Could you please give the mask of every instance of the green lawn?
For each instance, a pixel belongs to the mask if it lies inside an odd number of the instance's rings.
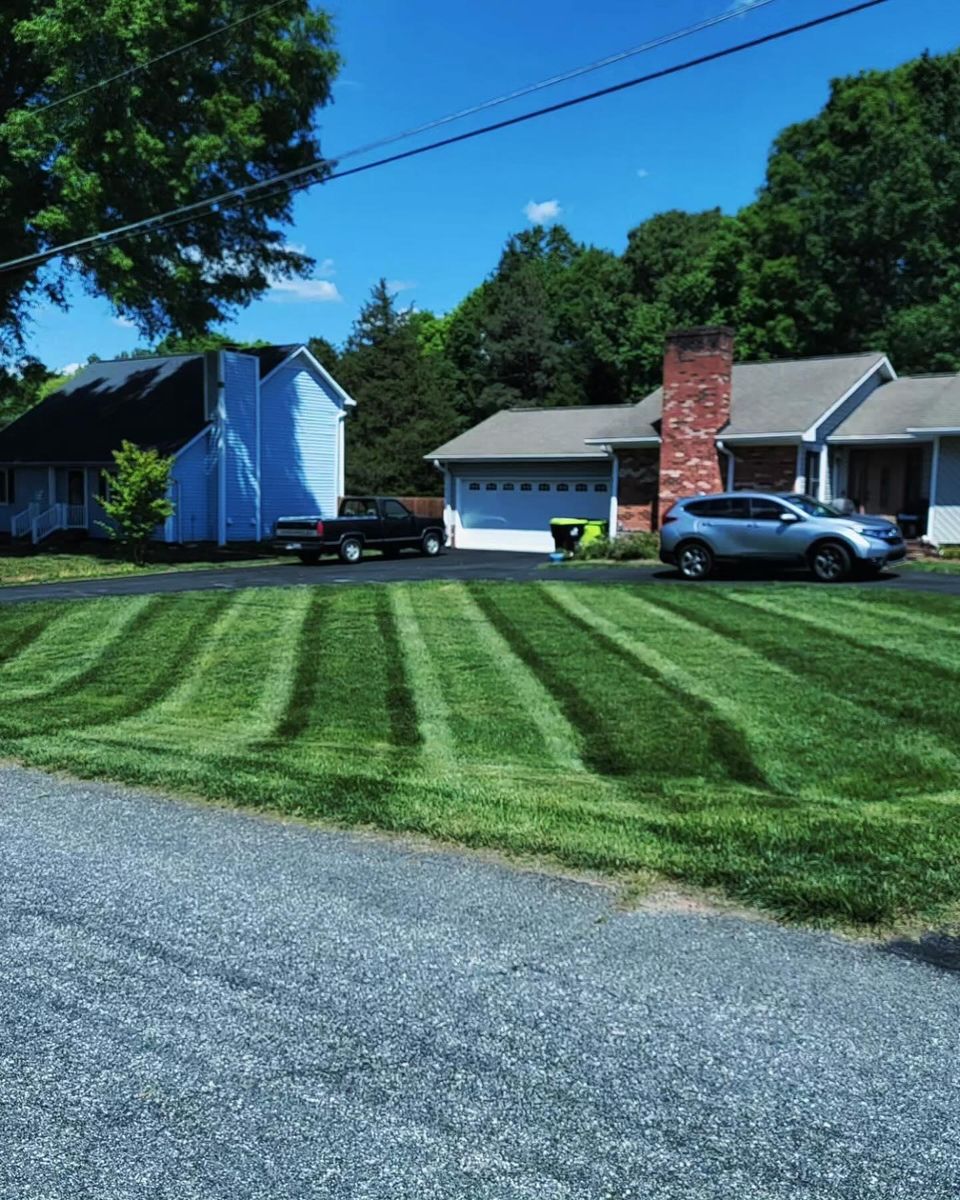
[[[40,583],[178,571],[263,565],[290,560],[264,557],[239,559],[201,557],[194,559],[148,562],[144,567],[138,567],[125,558],[112,556],[106,549],[102,554],[61,552],[29,554],[0,554],[0,586]]]
[[[713,889],[790,918],[887,927],[955,918],[960,899],[960,604],[949,597],[816,588],[643,588],[548,582],[533,584],[430,584],[203,593],[10,606],[0,609],[0,753],[27,762],[351,824],[366,824],[541,856],[578,868],[662,876]]]

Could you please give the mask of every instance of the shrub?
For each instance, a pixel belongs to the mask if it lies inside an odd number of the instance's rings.
[[[113,452],[117,470],[111,476],[111,496],[101,498],[101,508],[116,524],[105,526],[111,537],[122,542],[129,548],[133,560],[138,566],[144,563],[147,544],[157,526],[173,514],[174,506],[167,495],[173,458],[162,457],[153,449],[144,450],[124,439],[120,449]]]
[[[956,545],[949,545],[941,548],[941,557],[945,559],[954,560],[960,560],[960,546]]]
[[[625,561],[659,558],[659,539],[657,534],[649,532],[638,532],[621,536],[613,539],[601,538],[585,546],[578,547],[574,558],[584,561],[606,560]]]

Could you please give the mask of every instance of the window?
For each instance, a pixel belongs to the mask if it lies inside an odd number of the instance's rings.
[[[494,482],[488,482],[485,486],[485,491],[497,491],[497,484]]]
[[[409,510],[397,500],[389,499],[383,502],[383,514],[386,518],[395,519],[405,519],[411,516]]]
[[[532,485],[529,483],[521,483],[520,488],[521,491],[526,491],[528,492],[532,490]]]
[[[774,500],[755,498],[750,501],[752,519],[760,521],[780,521],[787,510],[780,504]]]
[[[565,483],[558,483],[556,490],[559,492],[565,492],[569,491],[569,485]]]
[[[110,501],[113,497],[113,472],[105,469],[100,472],[98,495],[100,499]]]
[[[345,517],[376,517],[378,514],[375,500],[371,498],[346,498],[340,504],[339,515]]]
[[[748,519],[750,514],[748,500],[734,497],[725,498],[707,499],[690,502],[684,506],[687,513],[694,516],[712,519],[721,519],[744,520]]]
[[[13,504],[15,501],[14,486],[14,474],[13,470],[0,470],[0,504]]]
[[[469,485],[469,490],[474,491],[480,491],[480,484],[476,482],[471,482]]]
[[[511,491],[515,490],[515,484],[512,482],[505,482],[502,486],[502,491]]]
[[[538,486],[538,490],[541,492],[546,492],[550,491],[550,483],[540,483]]]
[[[575,488],[576,492],[586,492],[588,489],[588,485],[585,483],[576,483]]]
[[[608,487],[606,483],[598,483],[594,485],[594,491],[598,493],[605,493],[608,491]]]

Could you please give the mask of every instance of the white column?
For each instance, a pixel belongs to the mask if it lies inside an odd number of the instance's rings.
[[[928,510],[926,534],[935,541],[937,540],[936,534],[935,521],[938,487],[938,477],[940,461],[940,446],[941,440],[939,436],[934,438],[931,463],[929,506]]]
[[[798,446],[795,470],[794,492],[805,494],[806,490],[805,455],[808,449],[802,441]]]
[[[611,449],[612,462],[610,486],[611,490],[609,512],[609,518],[608,537],[613,538],[617,537],[618,527],[618,501],[619,479],[619,461],[615,451]]]
[[[827,445],[823,445],[820,449],[820,474],[818,494],[817,499],[824,502],[828,499],[829,483],[828,473],[829,469],[829,457]]]

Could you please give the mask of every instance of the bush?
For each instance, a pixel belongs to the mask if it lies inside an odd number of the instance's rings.
[[[649,532],[638,532],[621,536],[613,539],[601,538],[585,546],[579,546],[574,556],[578,560],[585,561],[606,560],[621,561],[657,559],[659,554],[659,539],[657,534]]]
[[[960,546],[956,545],[949,545],[941,548],[941,557],[945,559],[954,560],[960,560]]]

